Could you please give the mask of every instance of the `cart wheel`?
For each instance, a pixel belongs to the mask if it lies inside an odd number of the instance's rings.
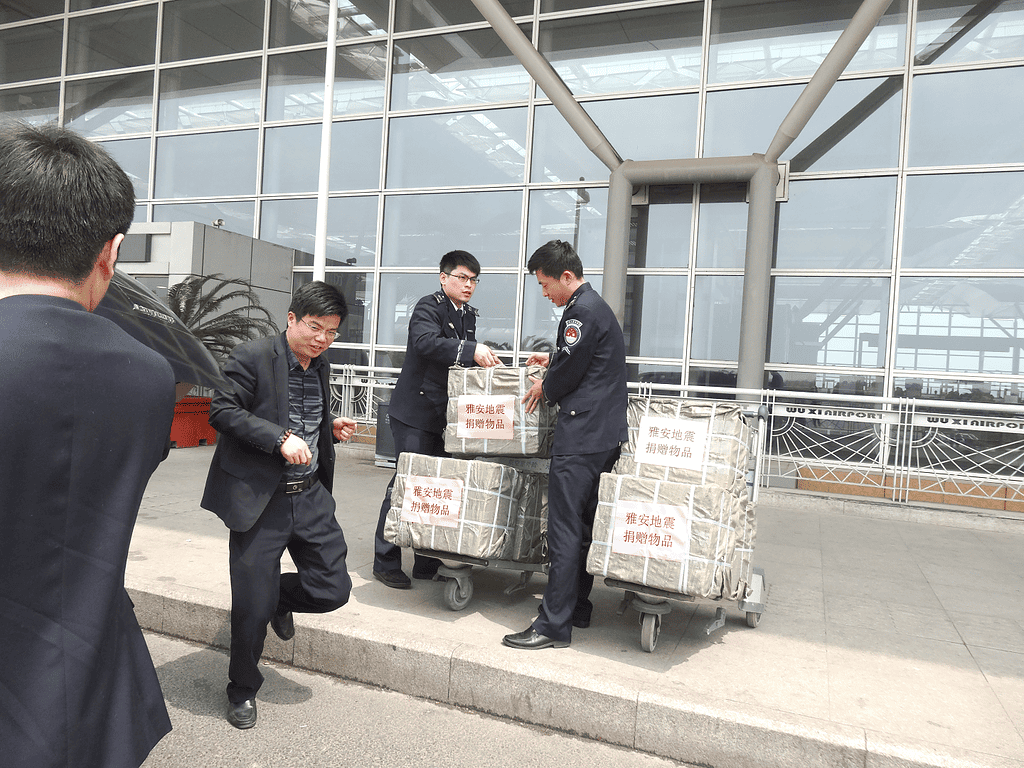
[[[644,651],[649,652],[653,652],[657,644],[661,629],[661,614],[656,614],[644,613],[641,619],[641,646]]]
[[[761,615],[760,613],[748,611],[746,614],[746,623],[748,627],[753,628],[757,628]]]
[[[471,579],[458,579],[450,578],[445,584],[444,595],[447,606],[454,611],[464,610],[470,602],[473,595],[473,584]]]

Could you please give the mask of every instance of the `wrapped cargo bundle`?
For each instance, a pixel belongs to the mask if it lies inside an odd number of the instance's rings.
[[[501,463],[514,468],[522,474],[529,485],[534,486],[531,491],[525,494],[516,525],[514,541],[509,560],[519,563],[530,564],[541,564],[549,561],[546,543],[548,500],[548,474],[550,461],[546,459],[518,457],[496,457],[488,461]]]
[[[599,500],[587,564],[587,571],[594,575],[699,598],[725,598],[732,582],[731,572],[734,562],[737,527],[748,506],[721,486],[684,484],[613,474],[601,474]]]
[[[548,457],[558,410],[554,406],[539,405],[533,413],[527,414],[522,399],[533,383],[529,377],[543,378],[545,370],[542,366],[519,367],[498,366],[489,368],[450,368],[448,386],[447,427],[445,431],[445,451],[461,455]]]
[[[627,407],[628,439],[614,468],[617,474],[699,485],[709,483],[721,486],[743,500],[747,497],[746,477],[751,430],[745,422],[740,404],[675,398],[654,398],[631,396]]]
[[[522,511],[536,506],[537,485],[515,469],[498,463],[426,456],[403,452],[398,459],[391,509],[385,522],[384,537],[399,546],[441,551],[485,559],[509,560],[517,545],[517,528],[521,523]]]
[[[753,566],[752,560],[756,533],[756,521],[754,504],[748,500],[743,505],[743,511],[737,526],[736,535],[736,542],[731,567],[726,574],[724,594],[725,598],[738,601],[745,599],[752,576]]]

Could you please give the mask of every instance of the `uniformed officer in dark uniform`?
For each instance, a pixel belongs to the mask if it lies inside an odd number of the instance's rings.
[[[571,246],[563,241],[549,241],[529,258],[528,271],[535,274],[545,297],[565,310],[559,324],[555,354],[535,353],[526,363],[547,365],[544,381],[537,381],[523,399],[531,413],[540,401],[560,406],[553,442],[549,477],[547,538],[550,560],[547,585],[537,619],[525,631],[503,637],[504,645],[525,649],[569,646],[573,627],[588,628],[593,607],[589,597],[595,578],[586,572],[586,560],[596,508],[600,473],[610,471],[619,455],[621,443],[627,439],[627,376],[623,332],[612,310],[583,277],[582,262]]]
[[[405,361],[390,400],[389,417],[397,456],[404,452],[433,456],[448,456],[444,449],[444,433],[446,422],[448,369],[454,365],[491,367],[502,362],[489,348],[475,341],[477,309],[467,304],[479,282],[480,264],[473,255],[463,250],[453,250],[440,259],[440,290],[419,300],[411,316]],[[405,589],[411,587],[411,580],[401,569],[401,549],[383,538],[384,524],[391,505],[391,496],[395,480],[394,476],[385,493],[375,537],[374,577],[389,587]],[[412,575],[419,579],[432,579],[441,561],[416,554]]]

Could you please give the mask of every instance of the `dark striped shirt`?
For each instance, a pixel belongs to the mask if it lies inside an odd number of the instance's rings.
[[[288,427],[309,445],[312,456],[310,466],[288,464],[285,471],[285,479],[294,480],[302,478],[316,471],[318,459],[318,443],[320,426],[324,417],[325,394],[321,388],[319,370],[327,364],[322,355],[313,359],[305,371],[289,347],[287,353],[289,366],[288,387],[289,419]]]

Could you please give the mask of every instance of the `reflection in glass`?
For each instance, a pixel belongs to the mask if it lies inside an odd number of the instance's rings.
[[[883,361],[888,318],[889,280],[885,278],[866,278],[835,276],[811,277],[780,277],[774,278],[774,304],[771,322],[770,361],[776,363],[854,367],[881,367]]]
[[[132,181],[136,198],[144,199],[149,197],[148,187],[150,174],[150,138],[143,138],[105,142],[101,144],[114,158],[127,174]]]
[[[476,341],[485,344],[496,351],[511,351],[513,347],[513,337],[515,325],[517,274],[487,274],[485,280],[481,281],[470,303],[481,311],[477,319]]]
[[[686,275],[627,275],[626,288],[626,303],[623,327],[626,343],[627,355],[649,357],[682,358],[684,354],[684,325],[687,312],[687,293],[688,281]]]
[[[1018,404],[1022,402],[1021,384],[972,379],[950,379],[916,376],[896,376],[893,380],[894,387],[893,396],[932,400],[979,402],[994,402],[1008,404]],[[1019,436],[1006,435],[1005,438],[1019,440]]]
[[[477,185],[524,181],[527,112],[525,108],[507,109],[435,115],[412,116],[393,119],[390,123],[387,187],[423,187]]]
[[[328,4],[323,0],[272,0],[270,14],[270,48],[326,41],[329,10]],[[354,3],[343,0],[338,0],[338,40],[352,39],[386,33],[388,4],[385,0],[358,0]]]
[[[817,0],[776,0],[772,2],[751,2],[747,0],[716,0],[712,5],[711,35],[708,82],[719,83],[812,76],[861,5],[860,0],[834,0],[825,4]],[[907,0],[897,0],[887,10],[845,70],[852,72],[903,66],[907,15]]]
[[[0,45],[0,84],[32,80],[49,77],[58,77],[61,73],[61,58],[63,31],[63,21],[51,22],[3,30],[3,45]]]
[[[397,0],[395,14],[395,32],[403,32],[421,29],[436,28],[459,24],[484,21],[483,17],[470,0],[447,0],[443,2],[425,3],[418,0]],[[501,5],[513,17],[532,14],[533,10],[533,0],[502,0]]]
[[[914,78],[908,141],[909,164],[916,166],[1018,162],[1024,161],[1024,135],[1020,130],[1024,117],[1024,99],[1008,98],[1008,94],[1024,94],[1024,67],[920,75]]]
[[[652,268],[684,268],[688,265],[692,217],[692,185],[680,185],[671,187],[652,188],[651,204],[647,206],[634,206],[632,216],[636,234],[635,241],[631,238],[628,266]],[[666,194],[670,189],[675,194]],[[663,200],[657,200],[659,193]]]
[[[737,276],[696,276],[695,283],[691,346],[691,359],[737,361],[741,322],[743,277]]]
[[[895,177],[869,177],[865,178],[797,181],[791,183],[789,202],[779,206],[778,221],[777,268],[806,269],[888,269],[891,264],[896,186]]]
[[[1021,255],[1024,251],[1024,173],[986,173],[982,174],[949,174],[930,176],[911,176],[907,178],[902,257],[902,266],[906,268],[953,268],[976,269],[1015,268],[1023,266]]]
[[[156,18],[158,8],[154,5],[150,5],[73,18],[69,19],[67,74],[73,74],[152,64],[155,58]]]
[[[852,375],[847,372],[834,372],[817,370],[803,371],[786,370],[767,373],[769,388],[785,391],[865,395],[870,396],[882,396],[883,377],[860,374]]]
[[[556,341],[558,327],[564,308],[557,307],[544,297],[535,275],[526,275],[523,296],[521,300],[523,311],[521,346],[522,351],[553,351]],[[599,273],[585,271],[585,279],[595,291],[600,293],[604,277]]]
[[[1021,375],[1021,353],[1024,346],[1024,314],[1021,299],[1024,294],[1024,278],[941,278],[937,277],[917,278],[903,277],[900,284],[897,368],[997,375]]]
[[[581,188],[561,190],[535,190],[530,192],[530,202],[526,252],[526,259],[538,248],[550,240],[563,240],[571,244],[580,256],[586,271],[603,268],[607,202],[607,188]]]
[[[13,3],[7,2],[0,4],[0,24],[3,24],[64,13],[64,0],[30,0],[32,1]],[[75,10],[73,2],[71,10]]]
[[[926,59],[926,63],[950,64],[1024,57],[1024,0],[1006,0],[996,3],[979,3],[969,0],[918,0],[915,54],[918,59]]]
[[[668,385],[676,387],[682,384],[682,366],[663,363],[627,363],[627,380],[631,382],[638,382],[656,385]],[[665,390],[654,389],[655,394],[662,396],[676,396],[680,390],[665,389]]]
[[[650,160],[695,157],[698,97],[694,94],[676,95],[605,101],[587,102],[585,108],[620,156],[636,160]],[[581,176],[591,179],[607,180],[608,169],[585,145],[553,105],[537,107],[535,116],[533,170],[531,175],[534,181],[565,181],[577,179]]]
[[[374,277],[372,272],[329,272],[325,274],[324,282],[337,287],[344,296],[348,310],[348,315],[339,328],[335,343],[369,344],[373,310],[373,293]],[[312,281],[313,277],[311,273],[298,272],[293,275],[293,290]],[[331,354],[330,362],[336,364],[345,364]],[[337,351],[332,347],[331,352]],[[365,365],[365,360],[361,364]]]
[[[86,136],[98,136],[149,132],[152,128],[153,72],[140,72],[92,80],[74,81],[66,83],[64,118],[65,125]]]
[[[745,201],[746,184],[723,184],[719,185],[703,184],[700,188],[700,201],[696,261],[696,267],[701,268],[742,269],[745,264],[748,207]]]
[[[156,162],[156,198],[196,197],[230,195],[253,195],[256,191],[257,145],[258,134],[255,130],[236,131],[161,137],[157,139]]]
[[[249,201],[227,202],[160,204],[153,206],[153,221],[165,222],[194,221],[209,225],[221,219],[225,222],[221,228],[228,231],[254,237],[254,202]]]
[[[380,277],[380,296],[377,320],[377,343],[381,345],[392,345],[404,348],[407,342],[409,321],[416,304],[421,297],[428,295],[440,289],[439,273],[421,274],[404,274],[382,273]]]
[[[323,49],[270,56],[268,60],[267,120],[322,118],[324,93],[325,53]],[[335,68],[334,115],[343,115],[382,111],[384,102],[385,46],[381,44],[366,44],[353,46],[338,46]]]
[[[618,4],[620,0],[541,0],[540,13],[547,13],[571,10],[583,9],[608,5]]]
[[[573,93],[577,96],[690,87],[700,85],[701,39],[703,23],[703,3],[692,3],[661,8],[652,8],[547,21],[541,23],[538,47]]]
[[[329,184],[331,190],[379,189],[380,180],[380,164],[382,119],[336,122],[332,126],[332,145]]]
[[[54,83],[38,86],[0,91],[0,113],[15,119],[21,120],[34,125],[38,125],[57,120],[58,114],[59,84]]]
[[[175,0],[164,4],[161,56],[162,61],[174,61],[260,50],[262,46],[264,13],[264,0]]]
[[[74,11],[96,9],[126,2],[126,0],[70,0],[69,7],[69,11]]]
[[[530,76],[493,30],[488,28],[454,34],[396,41],[392,74],[392,110],[434,108],[528,99]]]
[[[329,198],[327,230],[326,259],[327,266],[373,266],[375,257],[378,196]],[[312,266],[314,262],[316,200],[282,201],[263,201],[261,231],[269,233],[266,239],[287,236],[289,241],[284,244],[297,249],[294,262],[295,266]]]
[[[793,171],[819,170],[823,171],[896,167],[898,156],[902,77],[880,79],[845,80],[836,83],[792,146],[783,155],[781,160],[791,160]],[[741,155],[766,151],[778,127],[805,86],[793,85],[708,93],[704,157]],[[756,121],[748,120],[751,114],[759,115]]]
[[[247,59],[195,66],[165,69],[160,72],[159,128],[163,130],[194,129],[254,123],[259,119],[261,65],[260,59]]]
[[[319,187],[321,125],[306,125],[268,128],[265,133],[263,191],[270,194],[316,192]],[[335,122],[332,126],[332,144],[329,188],[334,190],[377,189],[380,168],[381,120]]]
[[[485,273],[489,268],[517,266],[522,203],[522,193],[518,190],[511,191],[390,196],[385,199],[382,259],[383,266],[435,267],[442,255],[452,249],[462,249],[473,253],[480,262]]]

